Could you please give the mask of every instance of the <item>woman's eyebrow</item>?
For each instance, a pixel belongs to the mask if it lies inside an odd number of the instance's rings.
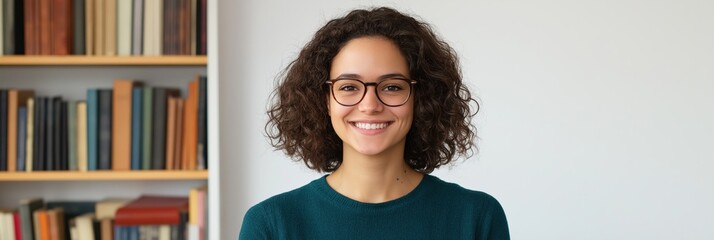
[[[400,73],[388,73],[390,74],[385,74],[380,76],[377,80],[380,81],[386,79],[398,77],[396,78],[409,78],[404,75]],[[338,76],[334,79],[357,79],[361,80],[363,79],[360,74],[346,73]]]

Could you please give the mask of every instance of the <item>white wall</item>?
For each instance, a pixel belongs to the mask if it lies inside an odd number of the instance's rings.
[[[513,239],[714,239],[714,39],[714,2],[693,0],[671,1],[620,0],[592,1],[395,1],[286,1],[241,0],[219,2],[221,105],[221,165],[222,239],[236,239],[246,208],[268,197],[300,186],[319,176],[271,149],[263,133],[266,104],[276,76],[295,56],[316,30],[328,20],[356,7],[386,5],[420,16],[431,24],[460,54],[466,81],[482,101],[482,110],[476,121],[479,131],[481,153],[451,169],[438,170],[435,175],[473,189],[483,190],[497,197],[505,207]]]

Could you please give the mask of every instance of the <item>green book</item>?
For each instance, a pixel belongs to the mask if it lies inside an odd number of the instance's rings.
[[[141,169],[146,170],[151,169],[152,157],[152,130],[153,108],[152,110],[153,102],[153,87],[144,87],[142,99],[143,103],[142,136],[142,154]]]

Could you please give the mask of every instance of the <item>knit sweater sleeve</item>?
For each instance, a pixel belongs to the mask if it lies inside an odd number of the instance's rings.
[[[484,202],[484,209],[488,209],[487,211],[488,213],[482,221],[482,235],[479,239],[498,240],[510,240],[509,230],[506,217],[504,210],[501,205],[496,199],[489,195],[489,200]]]
[[[268,239],[271,239],[270,233],[271,229],[269,221],[268,221],[266,212],[261,203],[250,208],[245,215],[243,221],[238,240]]]

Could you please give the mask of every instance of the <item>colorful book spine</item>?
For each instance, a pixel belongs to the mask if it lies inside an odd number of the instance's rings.
[[[131,135],[131,170],[138,170],[142,169],[142,163],[141,159],[142,155],[142,124],[143,116],[142,112],[143,100],[143,89],[140,87],[136,87],[132,89],[132,96]]]
[[[87,92],[87,98],[86,102],[87,106],[87,154],[88,152],[87,161],[87,166],[89,171],[93,171],[98,169],[99,148],[98,147],[99,140],[98,136],[99,122],[99,95],[97,89],[88,89]]]

